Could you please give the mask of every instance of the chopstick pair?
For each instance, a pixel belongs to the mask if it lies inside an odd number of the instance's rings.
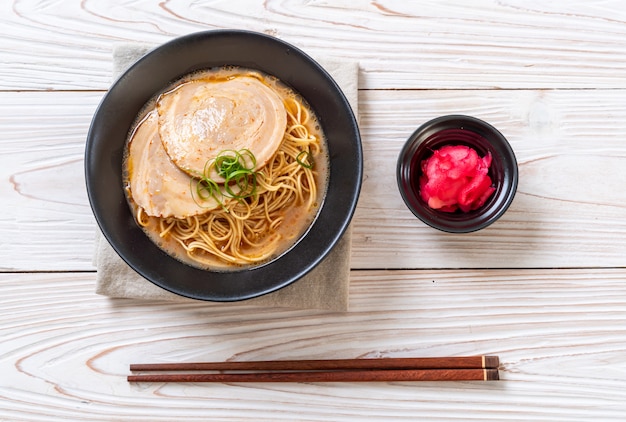
[[[405,381],[486,381],[499,379],[499,356],[466,356],[461,357],[391,358],[365,359],[307,360],[289,360],[234,362],[171,363],[155,364],[130,364],[130,370],[134,372],[171,372],[169,373],[128,375],[127,382],[315,382],[382,382]],[[202,373],[197,371],[235,371],[226,373]]]

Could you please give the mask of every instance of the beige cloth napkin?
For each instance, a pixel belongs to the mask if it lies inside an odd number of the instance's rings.
[[[257,306],[272,307],[285,307],[307,309],[320,309],[332,311],[346,311],[348,307],[348,292],[350,273],[351,234],[349,229],[328,256],[312,271],[296,282],[275,292],[259,297],[239,302]],[[153,284],[138,274],[123,261],[98,231],[96,235],[96,246],[94,256],[94,264],[97,268],[96,293],[115,298],[133,298],[137,299],[199,302],[169,292]],[[329,72],[345,94],[354,112],[358,116],[358,63],[339,59],[321,58],[317,61]],[[114,78],[120,74],[152,48],[149,44],[119,44],[113,50],[113,60]]]

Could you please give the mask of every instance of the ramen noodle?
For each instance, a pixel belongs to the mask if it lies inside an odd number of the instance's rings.
[[[262,264],[285,252],[300,239],[314,220],[321,206],[326,189],[329,165],[325,140],[318,121],[311,109],[297,93],[269,75],[241,68],[223,68],[195,73],[174,84],[150,102],[140,115],[126,143],[124,165],[125,192],[137,222],[157,245],[173,256],[193,266],[219,270],[239,269]]]

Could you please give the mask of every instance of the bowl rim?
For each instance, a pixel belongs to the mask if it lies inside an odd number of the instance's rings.
[[[355,211],[362,184],[363,162],[361,139],[356,117],[342,90],[325,69],[300,49],[280,39],[259,32],[231,29],[221,29],[196,32],[175,38],[152,49],[133,64],[115,80],[96,108],[87,136],[84,168],[88,199],[100,231],[119,256],[136,272],[154,284],[177,295],[206,301],[227,302],[249,299],[276,291],[300,279],[314,268],[329,254],[348,228]],[[256,267],[230,272],[204,270],[182,263],[158,248],[136,224],[126,201],[121,180],[121,160],[115,160],[120,157],[129,128],[127,110],[134,110],[133,121],[145,103],[175,80],[196,70],[225,65],[233,65],[257,69],[277,77],[300,93],[314,109],[326,136],[329,153],[329,178],[326,195],[314,221],[297,242],[277,258]],[[337,161],[343,158],[350,166],[350,172],[338,169]],[[322,115],[318,102],[339,116]],[[285,68],[284,73],[269,71],[274,62]],[[294,84],[303,73],[313,79]],[[228,51],[220,58],[209,56],[219,50]],[[126,96],[132,97],[133,104],[141,102],[141,106],[125,104]],[[249,55],[236,60],[230,58],[242,54],[245,49]],[[193,64],[189,62],[189,56],[200,55]],[[124,138],[120,146],[119,134],[125,127]],[[112,129],[120,115],[125,119]],[[107,140],[106,134],[118,135]],[[242,50],[231,50],[235,46],[241,46]],[[160,76],[150,75],[156,70]]]
[[[399,191],[405,204],[414,215],[427,225],[444,232],[453,233],[468,233],[477,231],[487,227],[499,219],[508,209],[516,194],[519,176],[518,163],[514,152],[510,144],[503,134],[492,125],[485,121],[475,117],[461,114],[451,114],[434,118],[422,124],[408,137],[401,150],[398,157],[396,171],[396,179]],[[412,168],[411,163],[415,163],[413,156],[419,151],[423,152],[425,147],[424,142],[435,142],[434,150],[452,142],[441,142],[437,144],[433,135],[450,128],[478,133],[486,141],[476,145],[471,142],[459,142],[480,150],[489,150],[492,155],[492,166],[499,166],[502,174],[494,182],[496,186],[496,191],[482,208],[466,213],[447,213],[429,208],[414,189],[410,187],[411,180],[415,180],[416,175]]]

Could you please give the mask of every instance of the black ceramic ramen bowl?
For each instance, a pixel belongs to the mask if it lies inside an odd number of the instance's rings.
[[[285,42],[263,34],[234,30],[216,30],[196,33],[177,38],[153,50],[132,65],[112,86],[101,102],[93,118],[87,137],[85,160],[86,185],[91,206],[100,229],[117,254],[138,273],[154,284],[181,296],[208,301],[234,301],[248,299],[275,291],[298,280],[319,264],[330,252],[346,230],[352,217],[360,191],[363,165],[360,135],[355,117],[347,100],[337,84],[321,66],[299,49]],[[302,95],[316,113],[327,140],[329,155],[329,178],[326,196],[315,220],[308,230],[294,246],[275,259],[257,267],[229,272],[209,271],[187,265],[170,256],[155,245],[135,222],[123,190],[122,165],[125,141],[138,114],[149,100],[179,78],[192,72],[220,66],[235,66],[256,69],[276,77]]]
[[[450,115],[433,119],[420,126],[407,140],[399,155],[397,166],[397,183],[404,202],[414,215],[433,228],[452,233],[467,233],[483,229],[496,221],[506,212],[515,195],[518,182],[518,168],[516,158],[510,145],[504,136],[493,126],[479,119],[470,116]],[[434,151],[446,145],[463,145],[471,147],[482,157],[491,152],[492,161],[488,172],[495,190],[483,205],[475,210],[467,212],[460,211],[446,212],[431,208],[421,196],[419,181],[422,174],[421,163],[432,155]]]

